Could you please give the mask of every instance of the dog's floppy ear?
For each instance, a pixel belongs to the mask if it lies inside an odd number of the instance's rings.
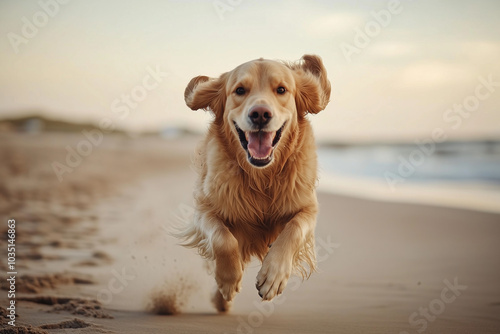
[[[190,81],[185,90],[184,95],[187,106],[193,110],[203,109],[212,111],[216,116],[223,114],[225,102],[225,73],[219,78],[215,79],[204,76],[197,76]]]
[[[306,112],[315,114],[326,108],[330,98],[331,86],[327,78],[326,70],[320,57],[315,55],[304,55],[299,63],[292,66],[295,74],[297,86],[297,90],[295,98],[297,109],[301,115],[305,115]]]

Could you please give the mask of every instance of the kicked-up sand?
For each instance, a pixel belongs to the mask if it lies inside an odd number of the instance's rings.
[[[123,135],[109,135],[86,156],[68,156],[67,145],[75,149],[84,137],[74,133],[46,133],[35,135],[1,133],[0,138],[0,231],[4,237],[0,239],[2,280],[0,333],[385,333],[500,333],[500,214],[432,206],[383,202],[319,193],[320,211],[316,233],[319,270],[307,281],[291,278],[283,295],[271,302],[261,302],[254,285],[259,266],[257,261],[252,262],[245,272],[242,292],[236,297],[228,314],[218,314],[211,301],[215,283],[207,267],[195,251],[181,247],[168,232],[191,217],[192,209],[192,191],[196,176],[190,168],[190,157],[199,138],[189,136],[167,140],[151,137],[130,138]],[[7,222],[16,219],[15,328],[9,325],[7,266]],[[52,166],[55,161],[68,167],[59,180]]]

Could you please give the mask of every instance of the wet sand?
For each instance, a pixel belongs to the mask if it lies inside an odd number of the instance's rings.
[[[18,134],[0,134],[0,201],[1,231],[5,236],[8,219],[15,219],[17,233],[16,262],[18,274],[16,280],[17,329],[25,327],[36,333],[395,333],[500,333],[500,214],[419,205],[387,203],[319,193],[320,211],[317,230],[319,269],[307,282],[291,279],[283,296],[272,302],[261,303],[253,284],[260,265],[254,261],[245,272],[242,291],[236,298],[228,315],[217,314],[209,299],[215,284],[196,252],[180,247],[167,232],[190,216],[195,173],[189,168],[191,155],[198,138],[190,137],[167,140],[110,135],[59,182],[51,166],[54,161],[64,162],[67,154],[66,145],[76,148],[83,138],[81,134],[54,133],[29,136]],[[2,288],[6,288],[6,254],[0,265],[2,273]],[[8,300],[6,290],[0,296],[0,306],[6,308]],[[17,333],[3,321],[3,332]],[[1,238],[0,248],[6,250],[6,238]]]

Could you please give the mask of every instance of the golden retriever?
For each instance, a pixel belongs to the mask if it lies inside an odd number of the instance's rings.
[[[214,116],[205,139],[197,150],[195,163],[199,176],[195,191],[195,218],[178,236],[184,239],[184,246],[195,247],[204,258],[215,261],[215,278],[219,289],[214,297],[219,302],[219,311],[227,310],[236,293],[240,291],[243,271],[253,255],[263,262],[257,277],[256,287],[263,300],[270,300],[282,293],[293,270],[307,278],[315,268],[314,233],[318,208],[315,190],[317,179],[317,161],[314,137],[307,114],[316,114],[325,108],[329,101],[331,89],[321,57],[305,54],[299,62],[291,63],[260,59],[245,63],[217,78],[199,76],[192,79],[185,90],[186,105],[193,110],[204,109],[210,111]]]

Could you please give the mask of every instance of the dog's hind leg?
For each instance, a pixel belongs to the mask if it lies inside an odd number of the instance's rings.
[[[211,299],[212,303],[219,313],[224,313],[228,312],[231,306],[231,302],[226,301],[219,290],[220,289],[215,289]]]

